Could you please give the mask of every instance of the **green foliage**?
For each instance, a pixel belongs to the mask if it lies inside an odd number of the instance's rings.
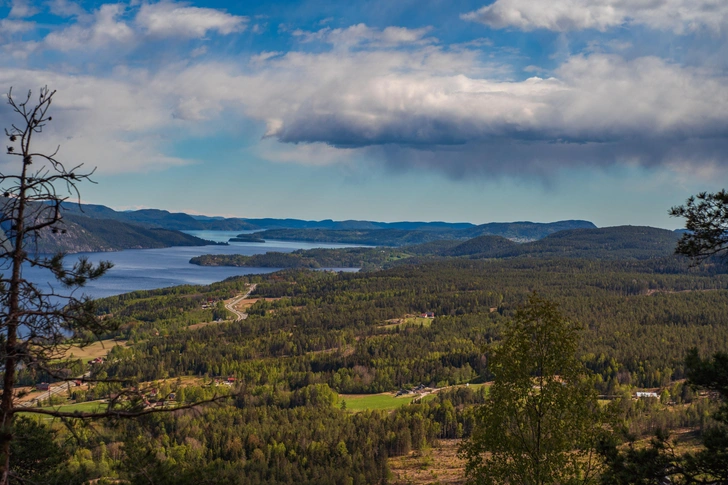
[[[604,485],[661,485],[672,482],[678,470],[675,465],[676,457],[668,436],[664,431],[659,430],[646,447],[637,447],[631,441],[626,448],[619,448],[620,442],[615,435],[611,436],[605,436],[598,446],[599,453],[604,458],[605,466],[600,478],[600,483]]]
[[[586,483],[593,479],[594,464],[592,454],[601,427],[600,412],[594,388],[589,381],[587,372],[576,355],[578,344],[578,328],[566,321],[553,303],[533,295],[525,308],[517,311],[512,322],[505,331],[502,344],[491,353],[490,368],[495,377],[488,400],[476,411],[476,426],[472,436],[461,449],[467,461],[466,472],[472,484],[549,484]]]
[[[565,319],[582,323],[582,338],[573,354],[594,374],[588,396],[596,392],[615,398],[609,406],[635,437],[651,435],[658,428],[692,427],[708,433],[713,406],[677,380],[685,377],[684,355],[694,345],[705,355],[728,347],[728,328],[725,324],[728,277],[709,264],[692,269],[672,258],[621,261],[521,258],[482,261],[461,258],[396,267],[381,272],[336,274],[302,269],[233,279],[207,286],[187,286],[131,293],[98,301],[105,318],[121,325],[118,334],[131,339],[129,345],[114,347],[103,365],[93,366],[93,375],[147,382],[171,377],[162,393],[176,392],[179,403],[193,402],[229,389],[239,395],[232,405],[206,408],[203,412],[175,412],[175,416],[149,418],[144,429],[130,425],[103,427],[100,436],[72,451],[68,466],[89,479],[107,476],[142,484],[149,474],[161,483],[383,483],[387,476],[387,458],[433,445],[439,439],[468,438],[479,421],[475,408],[487,401],[485,391],[472,385],[440,390],[415,403],[381,394],[422,384],[433,387],[492,380],[489,355],[513,331],[512,320],[533,291],[559,304]],[[252,282],[258,285],[252,297],[268,297],[248,308],[249,319],[189,329],[191,323],[210,321],[220,305],[203,310],[202,304],[243,294]],[[372,400],[388,399],[405,405],[380,411],[357,408],[346,393],[370,394]],[[632,400],[629,386],[662,387],[667,404],[655,399]],[[97,383],[79,399],[102,398],[119,390]],[[427,326],[408,316],[428,311],[436,313]],[[100,455],[101,442],[110,450],[130,450]],[[223,384],[229,376],[237,378],[232,390]]]
[[[420,244],[438,240],[455,239],[463,240],[485,235],[493,235],[523,241],[539,239],[558,231],[577,228],[595,228],[592,223],[585,221],[560,221],[553,223],[515,222],[511,223],[492,223],[458,229],[451,227],[444,227],[434,230],[430,228],[410,229],[397,228],[357,229],[270,229],[259,233],[260,237],[267,239],[292,240],[322,242],[360,244],[388,246],[401,246],[411,244]]]
[[[600,443],[599,451],[605,460],[605,469],[602,475],[602,484],[656,484],[671,483],[676,485],[689,484],[719,484],[728,482],[728,405],[725,401],[728,397],[728,354],[721,352],[715,353],[712,359],[702,359],[696,350],[692,349],[685,358],[689,384],[716,393],[721,406],[712,414],[712,418],[709,422],[702,421],[700,426],[702,446],[698,451],[693,451],[680,455],[675,453],[664,426],[655,430],[655,436],[646,447],[635,447],[634,442],[635,436],[626,436],[627,446],[622,446],[617,433]],[[703,419],[709,412],[704,411],[700,414]]]
[[[688,199],[685,205],[674,207],[669,212],[674,217],[681,217],[686,219],[685,227],[687,231],[683,235],[676,248],[675,252],[692,258],[697,261],[701,261],[712,256],[724,254],[728,246],[728,192],[722,190],[716,193],[709,193],[703,192]]]
[[[721,408],[712,415],[717,424],[705,431],[702,437],[704,449],[696,453],[690,454],[685,458],[686,474],[690,476],[708,477],[716,483],[728,483],[728,353],[722,352],[715,353],[711,359],[701,359],[696,349],[692,349],[686,359],[686,363],[688,380],[691,385],[717,393],[721,402]]]
[[[225,266],[287,268],[361,268],[368,270],[405,264],[415,264],[442,258],[465,257],[473,259],[538,258],[583,258],[592,260],[643,259],[664,258],[671,254],[679,236],[673,232],[657,228],[624,226],[598,229],[576,229],[557,232],[537,241],[519,244],[500,236],[486,235],[464,241],[435,240],[421,244],[405,246],[395,249],[387,247],[296,250],[291,253],[269,252],[257,255],[204,255],[192,258],[189,263],[205,266]],[[433,237],[441,233],[426,233]],[[680,265],[676,259],[671,264]]]
[[[280,268],[358,268],[374,266],[381,267],[387,263],[408,257],[408,253],[387,248],[344,248],[340,249],[323,249],[297,250],[291,253],[271,252],[251,256],[239,255],[215,255],[209,254],[191,258],[190,263],[205,266],[228,266],[251,267]]]
[[[62,465],[68,457],[66,451],[56,443],[55,433],[45,426],[32,419],[24,417],[20,417],[14,420],[13,431],[15,438],[11,444],[11,483],[21,484],[26,483],[63,483],[59,480],[60,476],[66,475]]]

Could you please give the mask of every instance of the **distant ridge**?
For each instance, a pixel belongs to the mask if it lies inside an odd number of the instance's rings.
[[[250,256],[239,254],[214,255],[210,254],[192,258],[189,263],[206,266],[270,267],[275,268],[360,268],[365,271],[382,269],[400,265],[416,265],[427,261],[462,258],[469,259],[554,259],[612,260],[633,261],[638,260],[661,259],[667,266],[680,267],[680,262],[674,251],[679,236],[672,231],[642,226],[618,226],[616,227],[566,230],[554,233],[540,240],[527,243],[518,243],[501,236],[488,235],[480,236],[464,241],[440,240],[398,247],[365,247],[298,250],[291,253],[271,252]],[[381,234],[394,230],[380,230]]]
[[[479,225],[467,222],[457,222],[453,223],[438,221],[426,222],[416,221],[382,222],[362,220],[352,220],[336,221],[329,219],[317,221],[288,218],[228,218],[176,213],[158,209],[144,209],[128,211],[117,211],[106,206],[93,204],[64,204],[64,209],[69,213],[96,219],[109,219],[151,227],[178,230],[228,230],[232,231],[247,230],[307,229],[341,231],[364,231],[387,230],[431,232],[444,233],[431,239],[445,239],[445,233],[457,233],[456,239],[466,239],[486,234],[501,235],[510,239],[523,241],[539,239],[559,230],[579,228],[596,228],[592,222],[580,220],[569,220],[550,223],[515,222],[490,223]]]
[[[345,230],[331,229],[270,229],[259,233],[260,237],[267,239],[308,241],[309,242],[359,244],[383,246],[400,246],[426,243],[439,240],[465,240],[480,236],[499,236],[514,241],[522,242],[538,240],[556,232],[571,229],[597,229],[592,222],[576,220],[550,223],[516,222],[512,223],[490,223],[463,229],[419,230],[387,229]]]
[[[539,240],[520,244],[498,236],[480,236],[455,245],[455,241],[442,241],[442,249],[436,247],[428,248],[428,244],[402,248],[418,254],[427,255],[467,257],[476,259],[485,258],[504,258],[521,256],[545,258],[556,257],[595,259],[647,259],[672,255],[680,235],[674,231],[644,226],[617,226],[613,227],[563,230],[549,235]]]

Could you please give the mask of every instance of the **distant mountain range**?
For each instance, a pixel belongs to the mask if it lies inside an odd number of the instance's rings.
[[[510,223],[491,223],[480,225],[464,222],[453,223],[445,222],[384,222],[353,220],[335,221],[329,219],[317,221],[294,219],[258,218],[230,218],[214,217],[177,213],[156,209],[144,209],[132,211],[116,211],[103,205],[85,204],[65,204],[64,209],[70,214],[97,219],[106,219],[142,225],[149,227],[183,231],[188,230],[304,230],[349,231],[368,231],[389,230],[450,233],[458,232],[458,239],[465,239],[485,234],[499,235],[516,240],[535,240],[560,230],[580,228],[596,228],[592,222],[578,220],[549,223],[516,222]],[[301,236],[314,238],[316,233],[308,235],[302,231]]]
[[[483,224],[435,222],[400,222],[386,223],[371,221],[309,221],[297,219],[257,219],[210,217],[152,209],[129,211],[117,211],[102,205],[83,204],[64,204],[65,233],[44,232],[38,243],[38,250],[42,252],[78,252],[109,251],[136,248],[157,248],[175,246],[201,246],[213,243],[181,232],[192,230],[228,230],[233,231],[256,230],[255,238],[398,247],[408,246],[408,251],[413,254],[450,256],[505,257],[529,254],[561,254],[578,255],[582,249],[592,255],[596,251],[608,254],[627,251],[649,255],[672,248],[678,236],[677,232],[645,227],[598,228],[589,221],[571,220],[548,223],[520,222]]]
[[[498,236],[517,242],[525,242],[537,240],[560,231],[575,229],[596,229],[595,225],[589,221],[572,220],[549,223],[517,222],[509,223],[492,223],[462,227],[459,223],[450,228],[439,226],[437,230],[431,228],[425,229],[400,229],[392,228],[370,229],[351,229],[347,230],[337,229],[269,229],[256,234],[264,239],[294,240],[314,242],[360,244],[382,246],[399,246],[419,244],[440,240],[466,240],[485,235]],[[426,223],[391,223],[413,225]],[[429,223],[433,224],[448,224],[446,223]]]

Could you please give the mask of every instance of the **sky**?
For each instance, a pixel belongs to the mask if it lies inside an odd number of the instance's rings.
[[[668,217],[668,210],[699,191],[717,191],[725,186],[728,163],[728,3],[724,0],[452,0],[284,1],[274,0],[112,3],[65,0],[0,0],[0,92],[20,95],[46,85],[55,91],[52,118],[35,147],[51,151],[60,145],[59,160],[96,169],[93,183],[81,187],[83,201],[120,209],[155,208],[199,214],[247,217],[494,222],[584,219],[603,227],[626,224],[678,228],[682,221]],[[0,103],[0,127],[17,120],[6,103]],[[14,171],[10,160],[0,159],[3,173]]]

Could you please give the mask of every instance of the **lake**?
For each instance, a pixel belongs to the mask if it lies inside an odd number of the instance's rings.
[[[190,264],[189,260],[193,257],[205,254],[234,254],[253,255],[271,251],[290,252],[299,249],[352,247],[357,245],[314,243],[291,241],[271,241],[263,243],[231,243],[227,246],[174,247],[170,248],[125,250],[116,252],[84,253],[74,254],[66,256],[66,262],[70,264],[81,256],[88,256],[91,262],[106,260],[114,263],[114,267],[105,275],[98,280],[91,282],[83,289],[84,293],[94,298],[98,298],[115,295],[132,291],[154,289],[185,284],[209,284],[233,276],[252,274],[270,273],[278,269],[271,268],[206,267]],[[216,242],[224,242],[237,235],[248,231],[184,231],[189,234]],[[47,284],[49,280],[49,272],[38,268],[24,268],[24,276],[36,284]],[[356,271],[349,268],[341,271]]]

